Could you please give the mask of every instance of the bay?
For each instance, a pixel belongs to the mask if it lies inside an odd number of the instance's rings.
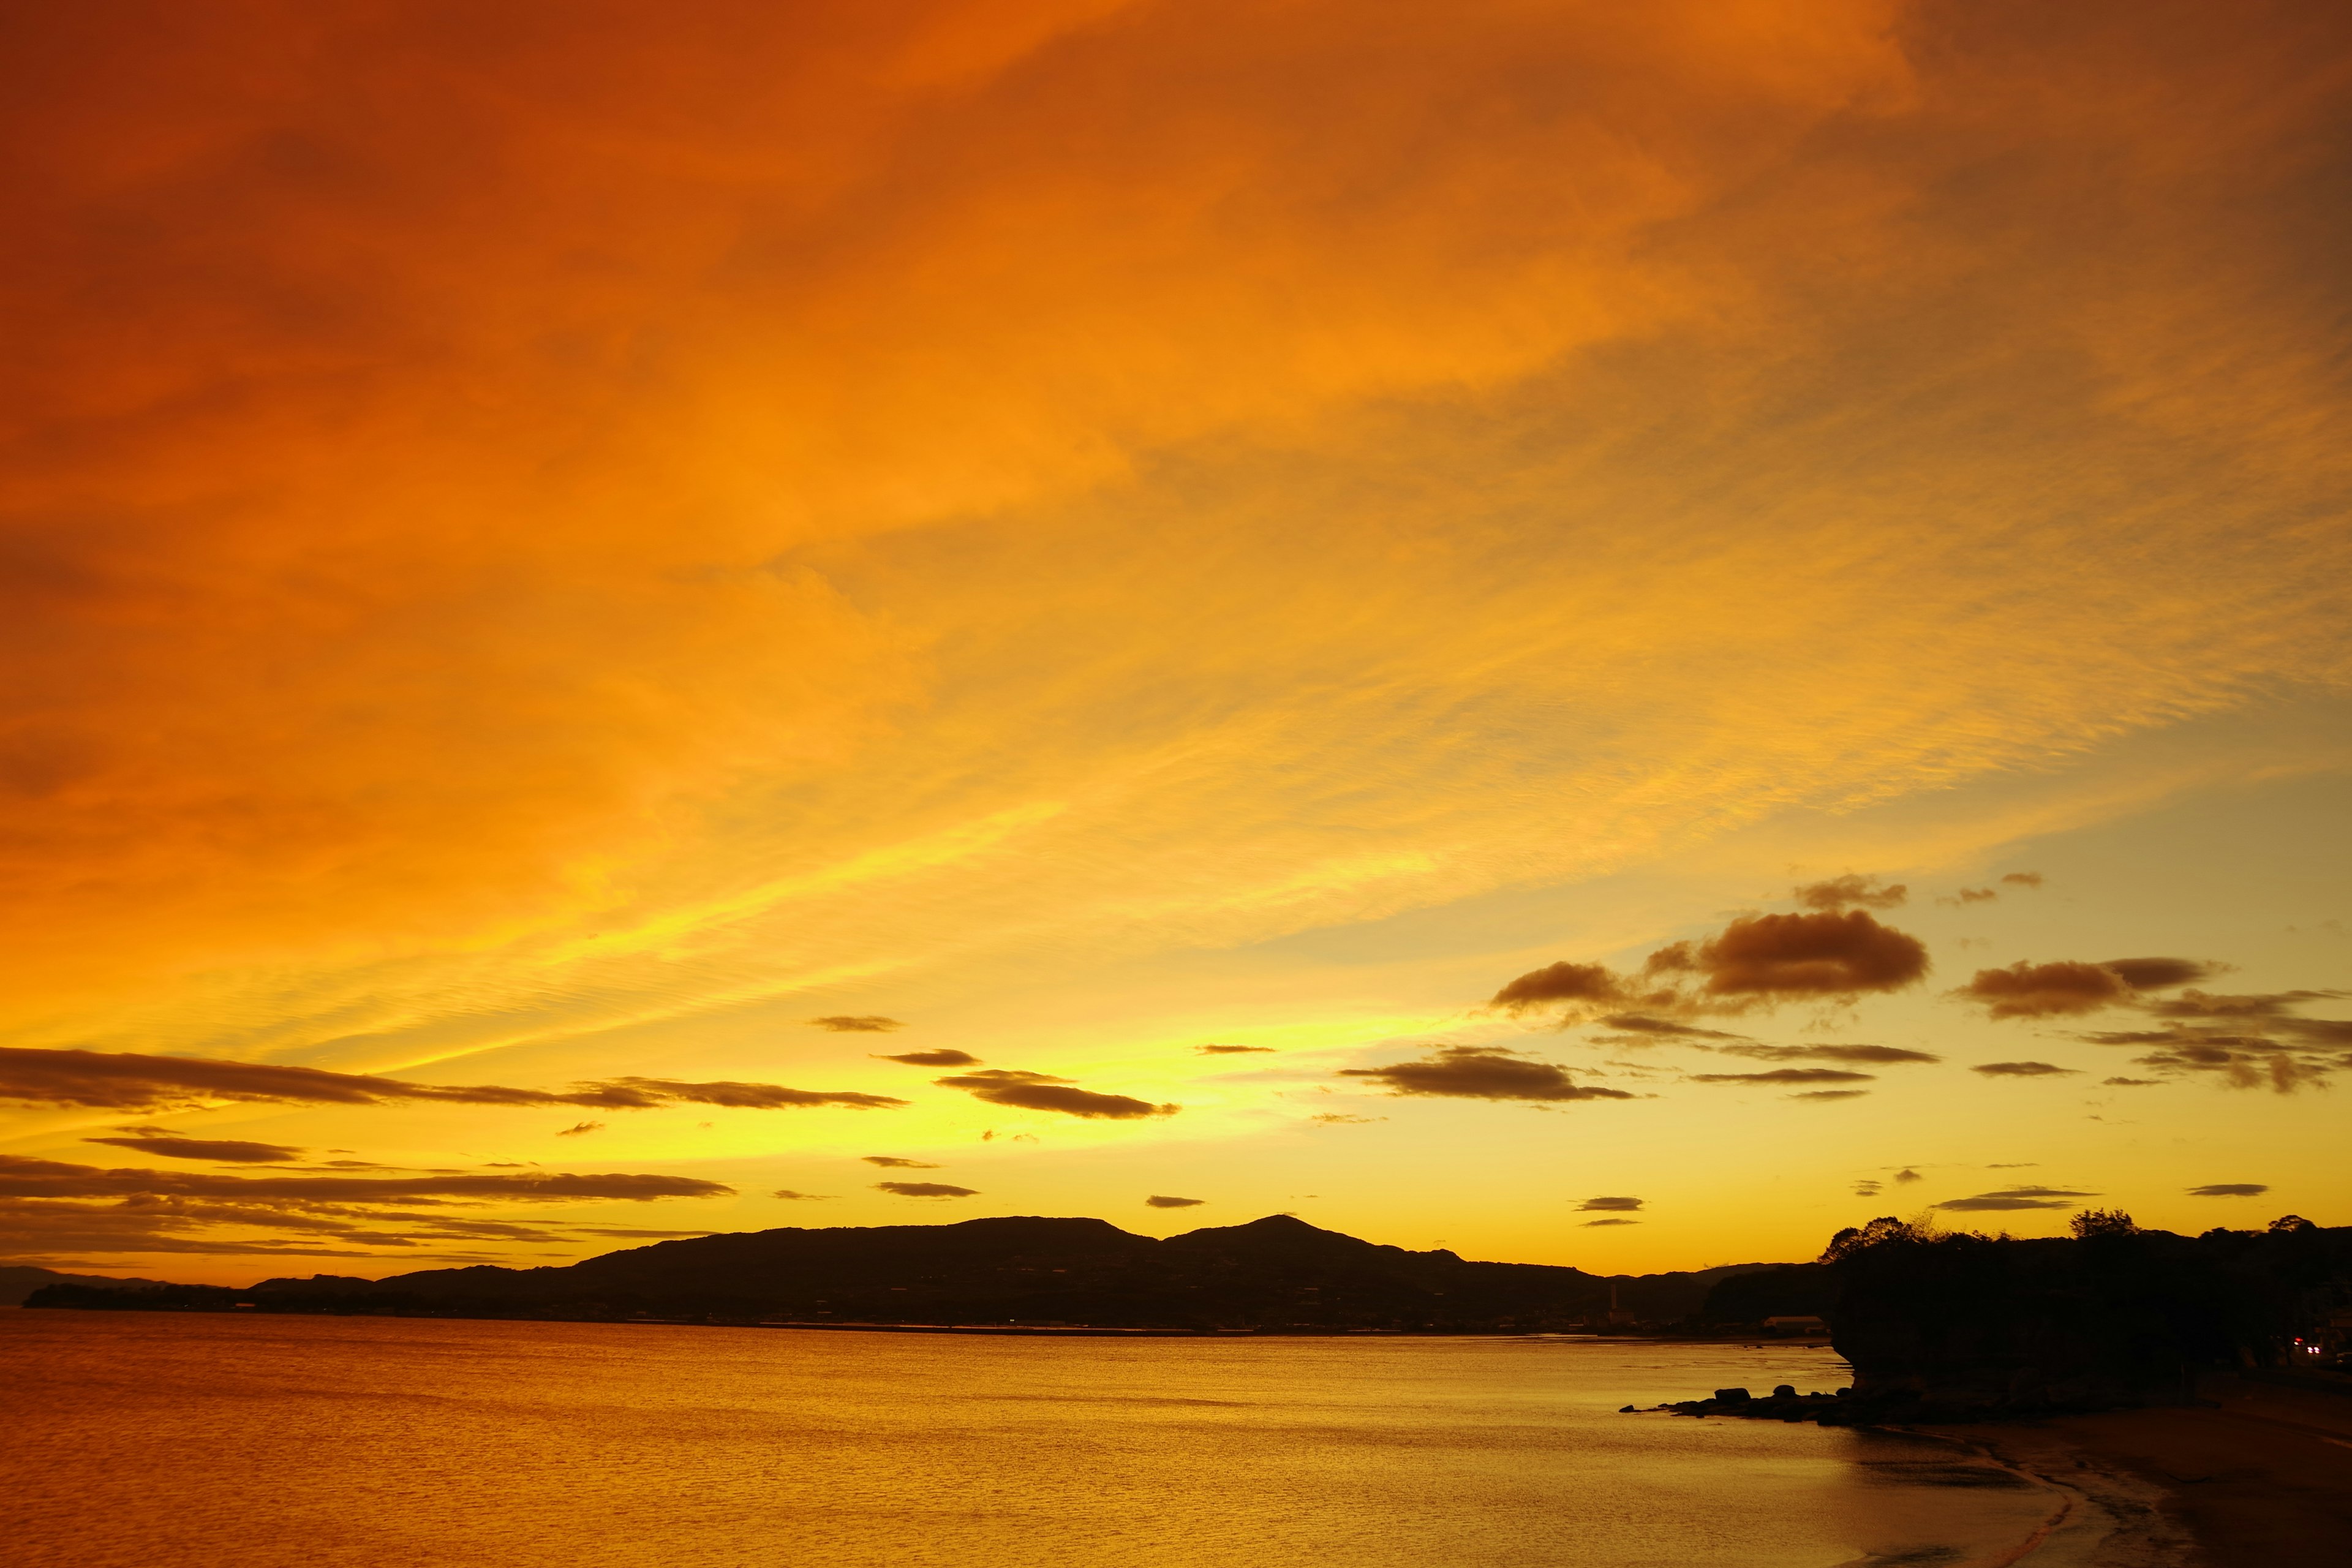
[[[2053,1494],[1943,1443],[1873,1432],[1618,1412],[1728,1385],[1834,1388],[1844,1366],[1821,1349],[1531,1338],[1275,1338],[1137,1341],[877,1334],[718,1327],[18,1310],[0,1313],[0,1488],[7,1501],[8,1561],[24,1568],[395,1568],[1003,1567],[1044,1563],[1155,1568],[1332,1564],[1334,1568],[1785,1568],[2000,1562],[2053,1510]]]

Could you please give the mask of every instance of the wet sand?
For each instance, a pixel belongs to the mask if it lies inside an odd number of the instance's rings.
[[[1921,1430],[1976,1449],[2053,1488],[2061,1500],[2046,1530],[2009,1560],[2039,1568],[2342,1568],[2352,1565],[2352,1401],[2335,1394],[2266,1385],[2224,1376],[2209,1379],[2200,1393],[2211,1407],[2149,1409],[2059,1418],[2017,1426],[1937,1427]]]

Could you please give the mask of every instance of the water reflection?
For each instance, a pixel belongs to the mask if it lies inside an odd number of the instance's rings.
[[[1939,1445],[1807,1426],[1618,1415],[1618,1408],[1733,1384],[1836,1386],[1841,1370],[1822,1351],[1468,1339],[1048,1341],[616,1325],[0,1312],[0,1382],[10,1409],[0,1480],[12,1500],[12,1562],[32,1568],[155,1568],[166,1564],[632,1568],[766,1565],[1207,1568],[1327,1563],[1352,1568],[1689,1568],[1967,1563],[2023,1538],[2049,1510],[2047,1493]]]

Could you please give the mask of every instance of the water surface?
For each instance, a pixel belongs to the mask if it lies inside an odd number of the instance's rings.
[[[1833,1388],[1844,1370],[1825,1350],[1501,1339],[1046,1340],[691,1327],[25,1310],[0,1312],[0,1496],[7,1497],[7,1561],[22,1568],[1023,1568],[1044,1563],[1131,1568],[1824,1568],[1855,1563],[1958,1564],[1996,1558],[2050,1511],[2050,1495],[1919,1440],[1819,1427],[1616,1413],[1729,1384]]]

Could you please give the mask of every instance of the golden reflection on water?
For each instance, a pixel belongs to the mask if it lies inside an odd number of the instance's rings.
[[[1945,1451],[1884,1436],[1793,1426],[1616,1414],[1728,1384],[1835,1386],[1843,1368],[1827,1352],[1489,1339],[1042,1340],[656,1326],[0,1311],[0,1479],[13,1568],[831,1568],[1332,1564],[1353,1568],[1782,1568],[1868,1561],[1958,1564],[2021,1538],[2050,1508],[2046,1494],[2023,1485],[1967,1485]]]

